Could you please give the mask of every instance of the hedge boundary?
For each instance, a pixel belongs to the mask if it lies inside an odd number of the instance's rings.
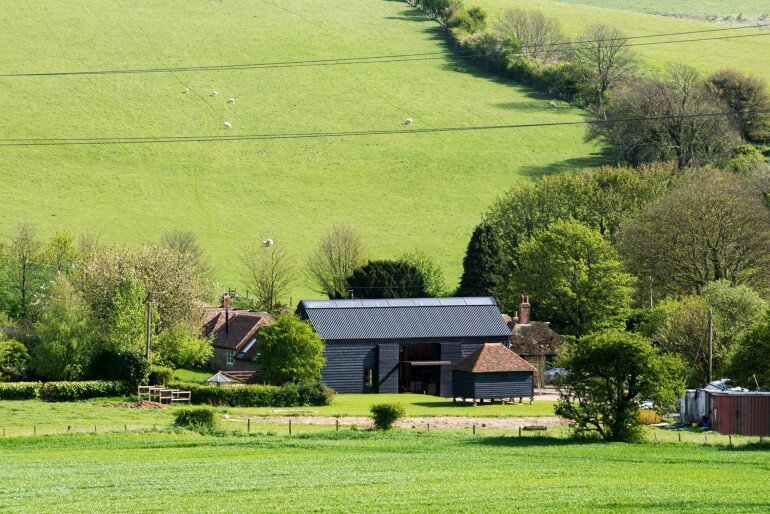
[[[63,381],[61,382],[14,382],[0,383],[0,400],[28,400],[39,399],[46,402],[61,402],[82,400],[94,398],[116,396],[123,396],[131,393],[124,382],[114,381],[89,381],[71,382]]]
[[[320,383],[294,384],[289,384],[281,386],[263,385],[221,386],[202,385],[195,383],[171,382],[166,386],[191,391],[191,404],[205,404],[215,406],[244,407],[282,407],[321,406],[330,404],[334,394],[332,390]]]

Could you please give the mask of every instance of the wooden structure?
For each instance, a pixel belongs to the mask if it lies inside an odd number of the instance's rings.
[[[711,426],[718,432],[726,435],[733,434],[737,435],[766,437],[770,436],[770,392],[751,392],[729,391],[717,392],[709,391],[710,418]]]
[[[191,399],[191,391],[187,391],[163,386],[144,386],[140,385],[138,388],[138,392],[137,396],[139,401],[145,399],[163,404],[186,403],[190,403]]]
[[[454,365],[452,369],[453,379],[453,398],[471,399],[475,402],[494,399],[507,400],[529,398],[531,402],[535,394],[533,380],[536,369],[530,364],[502,344],[496,343],[489,343],[478,349]]]

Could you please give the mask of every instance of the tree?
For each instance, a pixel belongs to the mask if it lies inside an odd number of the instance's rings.
[[[370,261],[365,265],[354,270],[347,280],[349,287],[355,298],[368,298],[372,299],[389,298],[416,298],[428,296],[424,277],[419,269],[411,264],[401,261],[376,260]]]
[[[93,354],[93,329],[91,325],[91,314],[87,304],[65,276],[61,275],[55,279],[47,297],[39,319],[35,326],[40,341],[33,348],[31,366],[36,373],[50,380],[79,380],[88,368]]]
[[[703,296],[713,308],[715,329],[731,352],[741,333],[761,320],[762,316],[768,309],[768,303],[753,289],[745,285],[735,285],[726,280],[720,280],[707,284],[703,289]]]
[[[570,51],[572,62],[587,70],[595,92],[598,113],[606,119],[604,105],[608,92],[628,80],[633,74],[636,68],[636,59],[627,46],[628,39],[621,32],[614,28],[606,25],[600,24],[589,26],[578,39],[574,42]]]
[[[442,269],[434,260],[430,255],[418,248],[403,254],[401,260],[420,270],[425,282],[425,289],[428,297],[440,297],[447,296],[447,290],[446,283]]]
[[[467,248],[463,263],[463,272],[456,296],[496,296],[506,284],[506,268],[499,238],[493,227],[483,222],[475,228]]]
[[[768,284],[768,266],[770,262],[770,216],[760,197],[739,178],[733,175],[713,173],[705,176],[696,176],[681,185],[669,194],[652,203],[637,217],[626,222],[621,230],[620,248],[628,260],[632,271],[643,280],[652,277],[660,293],[700,294],[707,283],[724,279],[733,284],[746,284],[762,291]]]
[[[754,389],[770,390],[770,316],[766,315],[762,320],[743,333],[739,339],[735,353],[732,358],[731,363],[727,371],[728,375],[732,381],[741,386]]]
[[[731,123],[730,117],[720,113],[729,113],[729,107],[706,87],[695,70],[685,66],[678,66],[671,69],[667,76],[641,79],[635,81],[618,90],[607,106],[606,115],[612,122],[598,124],[592,127],[592,136],[603,136],[614,148],[619,157],[634,165],[656,161],[673,161],[681,168],[700,165],[719,159],[726,159],[743,141]]]
[[[535,302],[541,315],[552,322],[559,332],[580,337],[595,330],[622,326],[630,310],[632,277],[623,270],[619,257],[611,245],[597,232],[575,221],[560,221],[520,245],[520,265],[515,282],[519,290],[526,291]]]
[[[90,380],[104,380],[124,382],[128,391],[135,390],[138,385],[147,384],[150,371],[150,364],[141,353],[134,351],[124,351],[112,349],[98,349],[92,357],[85,377]]]
[[[495,31],[501,38],[517,42],[522,54],[535,59],[546,60],[551,60],[559,58],[566,48],[564,44],[566,40],[556,19],[545,16],[543,12],[538,10],[525,10],[516,8],[506,10],[495,25]]]
[[[146,343],[146,328],[147,314],[146,307],[147,293],[131,271],[128,271],[123,282],[119,284],[115,290],[111,305],[106,322],[102,324],[99,337],[103,348],[119,352],[129,352],[144,355]],[[157,314],[151,318],[151,327],[158,323]]]
[[[44,260],[49,267],[56,273],[68,273],[72,271],[79,259],[80,255],[74,243],[74,237],[69,231],[59,231],[54,234],[46,245],[44,251]]]
[[[156,362],[178,368],[194,368],[204,365],[213,352],[211,341],[201,336],[199,329],[193,325],[185,324],[179,324],[160,333],[154,342],[153,355]]]
[[[309,324],[294,316],[282,316],[276,319],[274,323],[262,329],[259,338],[260,366],[267,380],[272,383],[279,384],[294,382],[300,383],[318,380],[321,375],[321,370],[325,362],[323,355],[324,344],[320,337]]]
[[[659,355],[653,348],[649,340],[639,335],[616,330],[611,330],[589,335],[578,344],[572,345],[560,358],[559,362],[568,372],[561,380],[559,387],[560,398],[555,407],[556,414],[574,421],[579,435],[596,431],[602,439],[609,441],[636,441],[642,438],[642,428],[638,420],[638,401],[643,400],[652,400],[658,405],[672,405],[684,389],[680,378],[681,368],[676,360]]]
[[[183,265],[197,270],[199,276],[203,277],[209,275],[210,269],[203,255],[203,251],[198,242],[197,237],[193,231],[173,230],[164,232],[161,239],[161,245],[170,250],[175,254],[183,261]]]
[[[11,339],[5,339],[0,332],[0,382],[5,381],[15,381],[24,379],[27,373],[27,368],[30,356],[25,345],[18,341]]]
[[[249,294],[254,296],[255,306],[259,309],[272,313],[277,313],[286,308],[285,297],[290,290],[295,277],[293,260],[282,245],[276,245],[265,247],[258,245],[252,245],[241,253],[242,280]]]
[[[702,387],[708,383],[708,311],[710,306],[706,299],[698,296],[689,296],[679,300],[665,300],[658,305],[653,314],[653,339],[663,353],[677,356],[688,368],[687,385],[691,387]],[[729,361],[730,350],[716,330],[713,337],[713,363],[714,377],[720,376]]]
[[[30,222],[22,221],[17,224],[15,232],[11,236],[6,255],[7,261],[7,268],[8,287],[10,291],[10,303],[9,315],[25,323],[34,322],[33,303],[46,277],[46,269],[43,262],[42,244],[37,235],[34,227]]]
[[[367,261],[366,250],[359,234],[348,225],[342,224],[335,224],[323,235],[316,248],[307,260],[306,267],[306,273],[312,281],[318,292],[325,294],[331,299],[347,297],[348,289],[347,279],[355,269],[364,265]]]
[[[770,141],[770,95],[767,88],[767,84],[760,79],[730,68],[718,70],[708,77],[707,82],[709,89],[726,103],[737,115],[738,126],[742,136],[749,141],[761,143]]]

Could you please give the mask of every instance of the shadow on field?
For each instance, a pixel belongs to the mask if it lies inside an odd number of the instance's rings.
[[[384,19],[394,20],[419,21],[431,21],[431,19],[420,11],[412,9],[403,9],[398,15],[392,16],[385,16]],[[399,2],[402,0],[388,0],[391,1],[395,1]]]
[[[535,178],[547,175],[559,173],[567,171],[577,171],[585,168],[594,167],[605,165],[612,165],[615,163],[608,150],[604,152],[593,153],[586,157],[576,157],[540,165],[523,165],[520,169],[521,174],[530,178]]]
[[[768,452],[768,456],[770,457],[770,442],[756,442],[754,443],[750,443],[733,446],[721,446],[720,449],[724,451],[737,452],[746,452],[755,451]]]
[[[596,444],[600,441],[594,439],[580,438],[560,438],[552,436],[546,436],[538,435],[534,436],[524,435],[520,437],[516,436],[507,436],[479,437],[468,442],[467,444],[501,447],[552,447],[582,445]]]

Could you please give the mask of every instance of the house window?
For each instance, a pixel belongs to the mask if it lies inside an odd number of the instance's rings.
[[[227,349],[227,358],[226,363],[229,367],[234,365],[234,354],[235,354],[234,350],[229,349],[228,351]]]
[[[366,368],[365,373],[365,387],[373,387],[373,375],[374,369],[372,368]]]

